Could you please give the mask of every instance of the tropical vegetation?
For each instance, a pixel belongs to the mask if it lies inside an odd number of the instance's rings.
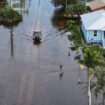
[[[0,0],[0,2],[2,2],[6,3],[8,1],[6,0]]]
[[[99,49],[101,48],[97,45],[93,46],[89,45],[90,46],[87,45],[83,47],[82,48],[82,54],[83,58],[79,60],[79,63],[86,66],[87,68],[87,74],[88,88],[88,101],[89,105],[92,105],[91,98],[91,87],[90,89],[91,85],[91,76],[98,74],[97,73],[97,69],[101,69],[100,68],[105,66],[105,58],[103,56],[103,49]]]
[[[66,14],[67,14],[74,18],[75,17],[80,17],[81,14],[86,12],[87,10],[87,8],[84,3],[78,3],[74,4],[71,4],[67,5],[66,10]]]
[[[21,20],[22,22],[22,16],[19,14],[20,13],[11,8],[11,6],[7,5],[7,0],[1,0],[0,3],[0,8],[1,6],[0,11],[0,24],[6,26],[10,26],[17,25]]]
[[[3,24],[16,24],[22,20],[22,16],[16,11],[8,7],[4,7],[4,8],[0,10],[0,23]]]

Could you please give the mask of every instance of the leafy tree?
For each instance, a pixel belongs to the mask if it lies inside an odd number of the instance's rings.
[[[61,5],[65,7],[67,5],[65,4],[76,3],[78,1],[76,0],[52,0],[51,2],[56,6],[57,6]]]
[[[86,4],[80,3],[76,3],[78,4],[71,4],[67,5],[66,9],[66,13],[71,15],[73,17],[77,16],[80,17],[80,14],[85,13],[87,9],[88,8],[84,5]]]
[[[7,6],[7,0],[0,0],[0,8],[3,8],[6,4]]]
[[[7,0],[0,0],[0,2],[7,2]]]
[[[5,25],[11,25],[18,24],[21,20],[22,22],[22,16],[16,11],[10,8],[4,7],[4,8],[0,10],[0,24]]]
[[[91,75],[96,73],[96,69],[97,67],[101,67],[105,65],[105,61],[103,57],[102,52],[99,46],[86,46],[82,48],[83,58],[79,60],[79,63],[85,65],[87,68],[87,73],[88,87],[88,101],[89,99],[88,103],[89,101],[89,105],[91,105],[91,96],[90,81]]]
[[[82,32],[80,28],[80,22],[79,21],[69,20],[68,22],[67,20],[66,27],[67,25],[69,32],[70,30],[70,35],[68,35],[68,39],[73,42],[73,47],[74,45],[75,49],[79,49],[77,48],[81,46],[83,42],[83,37],[82,39],[83,35],[82,37]]]

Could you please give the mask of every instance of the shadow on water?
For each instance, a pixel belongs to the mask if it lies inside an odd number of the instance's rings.
[[[0,23],[0,25],[5,26],[3,27],[9,29],[10,33],[10,43],[11,55],[10,53],[11,57],[14,57],[14,36],[13,31],[15,27],[18,27],[19,23],[23,22],[21,21],[23,20],[17,22],[11,23],[12,24],[6,23],[4,22]]]
[[[62,16],[64,15],[64,10],[61,6],[60,8],[56,8],[53,13],[51,21],[52,21],[53,27],[54,25],[57,29],[61,30],[65,29],[65,20]]]
[[[41,40],[37,39],[39,40],[33,40],[33,44],[39,46],[41,44]]]
[[[54,12],[53,13],[51,21],[52,21],[53,26],[57,28],[58,30],[62,30],[66,29],[66,22],[71,18],[64,17],[65,11],[63,7],[58,7],[60,8],[55,8]]]

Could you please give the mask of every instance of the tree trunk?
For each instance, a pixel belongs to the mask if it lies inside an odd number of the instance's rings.
[[[90,82],[90,72],[89,67],[87,72],[88,72],[87,78],[88,76],[88,105],[91,105],[91,95]]]

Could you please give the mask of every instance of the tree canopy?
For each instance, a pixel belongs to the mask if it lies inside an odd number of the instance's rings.
[[[63,6],[67,5],[65,4],[75,3],[78,1],[76,0],[52,0],[51,2],[56,6],[62,5]]]
[[[83,13],[86,12],[87,8],[85,5],[86,4],[81,3],[77,3],[75,4],[71,4],[67,5],[66,9],[66,13],[70,14],[72,17],[77,16],[81,16],[79,15]]]

